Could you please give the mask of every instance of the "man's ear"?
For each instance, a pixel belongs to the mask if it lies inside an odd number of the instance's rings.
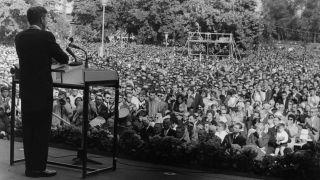
[[[40,18],[40,22],[43,27],[41,28],[45,29],[46,24],[46,20],[44,15],[43,17]]]

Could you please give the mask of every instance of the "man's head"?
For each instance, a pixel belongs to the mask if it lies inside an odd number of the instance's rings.
[[[240,133],[240,132],[242,129],[242,124],[238,123],[235,123],[233,127],[234,132],[236,133]]]
[[[151,92],[150,90],[149,97],[152,101],[153,100],[155,99],[155,91],[153,89]]]
[[[171,124],[171,121],[168,117],[167,119],[164,119],[163,124],[163,128],[166,130],[170,128]]]
[[[78,94],[78,90],[77,89],[73,89],[72,92],[72,96],[76,97]]]
[[[278,130],[281,132],[283,132],[285,129],[285,124],[281,123],[280,122],[277,126]]]
[[[106,103],[110,103],[111,95],[109,92],[106,92],[104,95],[104,99]]]
[[[102,95],[98,95],[95,97],[95,101],[97,105],[101,105],[103,103],[103,99]]]
[[[4,87],[1,88],[1,95],[5,98],[9,96],[9,88],[4,86]]]
[[[47,11],[44,7],[38,6],[34,7],[32,7],[27,10],[27,18],[30,25],[37,25],[43,30],[45,30],[47,23],[46,17]]]
[[[126,93],[128,93],[132,94],[133,92],[133,87],[130,85],[129,84],[126,88]]]
[[[221,121],[217,123],[217,131],[220,132],[225,130],[226,128],[226,124],[223,122]]]
[[[287,98],[287,93],[288,92],[284,91],[281,93],[282,98],[285,99]]]

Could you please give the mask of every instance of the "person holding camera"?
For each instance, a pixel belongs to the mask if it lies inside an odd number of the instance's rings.
[[[65,123],[66,122],[70,122],[71,117],[72,119],[73,111],[71,105],[67,102],[66,97],[67,99],[66,92],[62,91],[60,91],[58,95],[58,99],[54,101],[53,106],[53,112],[52,125],[53,127],[57,127]]]

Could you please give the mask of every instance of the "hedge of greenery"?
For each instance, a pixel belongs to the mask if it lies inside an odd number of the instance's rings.
[[[118,147],[120,154],[135,160],[157,163],[191,167],[202,167],[206,169],[219,169],[246,172],[266,176],[273,176],[290,178],[310,178],[314,179],[320,177],[318,170],[320,166],[320,144],[319,142],[314,145],[307,145],[297,152],[287,151],[285,156],[266,156],[256,147],[252,145],[247,145],[241,148],[235,147],[227,149],[220,146],[219,141],[212,139],[208,141],[200,143],[185,143],[174,137],[165,137],[155,136],[150,138],[149,142],[145,142],[141,140],[140,136],[131,130],[126,130],[119,138]],[[81,129],[72,127],[62,127],[52,131],[51,140],[52,143],[61,144],[71,147],[81,147]],[[113,136],[107,130],[99,129],[91,129],[88,133],[88,145],[89,149],[104,152],[111,152],[113,144]],[[20,136],[21,132],[17,131],[16,135]]]

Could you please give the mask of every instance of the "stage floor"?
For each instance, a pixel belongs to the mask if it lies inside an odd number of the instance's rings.
[[[196,170],[186,169],[166,166],[134,161],[123,159],[118,159],[118,162],[116,171],[111,171],[88,177],[85,179],[104,180],[106,179],[111,180],[165,180],[211,180],[215,179],[220,180],[234,180],[255,179],[251,178],[233,175],[217,174],[209,172],[203,172]],[[9,165],[9,140],[0,140],[0,180],[5,180],[14,179],[19,180],[32,179],[24,176],[24,162],[17,163],[13,166]],[[81,171],[72,169],[64,168],[48,165],[49,169],[57,170],[58,175],[50,178],[38,178],[36,179],[72,180],[81,179]],[[72,151],[54,148],[50,148],[49,153],[49,160],[53,160],[59,162],[70,163],[75,156],[76,152]],[[106,167],[110,166],[112,162],[111,158],[88,154],[88,157],[94,160],[96,160],[105,164],[101,167]],[[23,158],[23,148],[22,143],[16,142],[15,145],[15,159],[19,159]],[[88,164],[89,168],[92,164]]]

